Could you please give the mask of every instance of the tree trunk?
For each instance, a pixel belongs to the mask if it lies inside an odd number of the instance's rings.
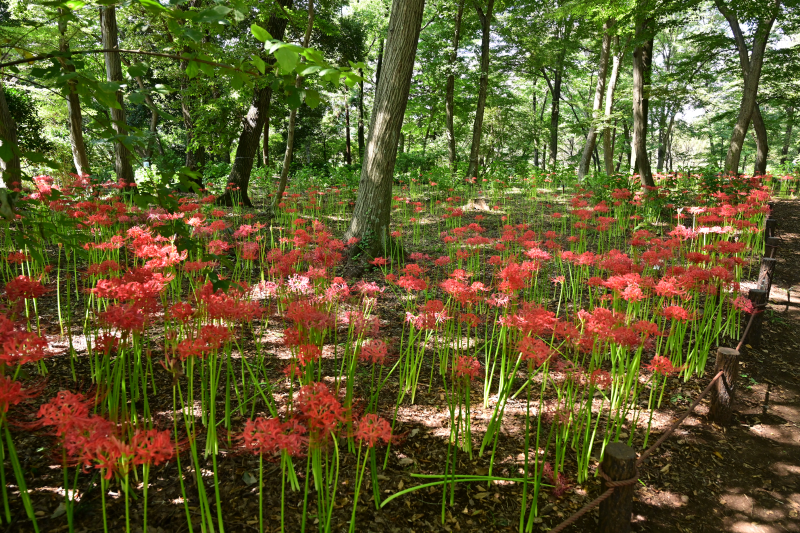
[[[560,114],[560,103],[561,89],[567,49],[566,42],[568,41],[572,28],[572,23],[571,19],[567,19],[564,23],[563,33],[560,40],[564,43],[561,48],[557,57],[554,76],[551,91],[552,100],[551,105],[550,135],[549,146],[549,155],[548,168],[553,171],[557,165],[558,133],[558,129]]]
[[[648,97],[646,93],[649,89],[649,73],[652,62],[652,49],[653,41],[651,37],[635,47],[633,66],[633,116],[634,120],[633,133],[633,151],[635,155],[635,165],[638,171],[642,185],[651,187],[655,186],[652,175],[647,150],[647,131]],[[642,40],[648,31],[653,19],[640,19],[637,23],[635,32],[637,41]]]
[[[118,90],[116,94],[117,107],[111,107],[110,112],[114,130],[118,138],[114,140],[115,156],[115,167],[118,183],[127,189],[134,185],[134,175],[131,162],[131,155],[128,149],[118,137],[127,136],[126,116],[122,91]],[[118,36],[116,16],[116,11],[114,6],[99,7],[102,42],[103,49],[118,49]],[[107,81],[122,83],[123,79],[119,52],[104,52]]]
[[[379,86],[378,85],[383,65],[384,52],[385,40],[381,39],[379,47],[375,76],[375,87]]]
[[[630,169],[632,158],[632,143],[630,133],[628,126],[627,120],[623,120],[623,136],[625,140],[626,144],[629,148],[627,152],[627,165]],[[622,158],[622,154],[621,152],[616,166],[616,172],[620,172]]]
[[[447,139],[448,145],[449,167],[451,175],[454,175],[456,170],[456,144],[454,132],[454,96],[455,74],[458,46],[459,47],[461,28],[461,22],[463,17],[464,5],[465,0],[460,0],[458,4],[458,9],[454,26],[454,34],[452,44],[452,48],[449,59],[449,66],[450,70],[447,78],[445,100],[446,124]]]
[[[286,188],[291,161],[293,156],[297,109],[292,109],[290,112],[289,121],[287,129],[287,141],[285,154],[279,182],[278,189],[272,203],[272,213],[276,212],[281,201]],[[308,14],[307,25],[303,41],[303,47],[308,49],[315,14],[313,0],[308,0]],[[295,87],[299,89],[302,85],[303,78],[298,74],[296,78]],[[307,159],[310,159],[309,144],[306,145],[307,155]],[[349,126],[348,128],[348,153],[349,151]]]
[[[606,87],[604,115],[603,144],[604,162],[606,174],[610,176],[614,172],[613,163],[613,159],[614,149],[612,139],[612,134],[609,126],[611,114],[613,109],[614,95],[619,77],[621,61],[627,46],[620,48],[619,37],[614,36],[614,44],[617,50],[612,60],[612,71]]]
[[[768,137],[766,128],[760,111],[760,107],[757,102],[754,108],[752,117],[753,127],[756,137],[756,143],[757,147],[753,175],[762,175],[766,174],[768,149]]]
[[[662,172],[666,158],[669,140],[673,129],[675,117],[675,113],[670,113],[670,117],[668,125],[664,126],[663,122],[659,129],[659,143],[657,155],[657,172]]]
[[[729,172],[738,172],[742,149],[749,124],[753,118],[763,62],[765,50],[768,43],[768,37],[780,7],[780,0],[772,0],[768,15],[758,21],[749,58],[746,43],[736,14],[725,5],[723,0],[715,0],[715,4],[720,12],[727,20],[732,30],[739,54],[744,83],[741,101],[736,123],[733,130],[726,157],[724,171]],[[764,168],[766,159],[766,149],[764,153]]]
[[[477,177],[479,166],[479,155],[486,98],[487,97],[490,53],[490,33],[491,21],[493,14],[494,0],[488,0],[486,12],[476,2],[475,7],[481,25],[482,33],[479,88],[476,112],[473,127],[473,131],[467,175],[468,179]]]
[[[269,130],[270,118],[271,98],[267,101],[264,113],[263,141],[262,156],[262,160],[263,164],[267,169],[269,166]]]
[[[425,157],[427,148],[428,141],[431,135],[431,128],[433,124],[435,116],[436,111],[438,106],[436,100],[431,106],[429,120],[427,125],[425,134],[422,141],[422,154],[423,158]]]
[[[76,173],[81,176],[88,175],[90,169],[82,131],[82,114],[79,97],[76,90],[77,82],[72,78],[67,85],[68,124],[69,128],[71,149]],[[59,31],[59,51],[68,54],[71,49],[66,38],[67,22],[65,16],[67,12],[63,9],[58,9],[59,17],[58,25]],[[66,73],[76,72],[71,60],[60,58],[59,60]]]
[[[600,62],[598,75],[592,109],[592,122],[590,125],[578,170],[578,180],[582,181],[589,169],[592,153],[595,151],[598,127],[597,122],[600,116],[600,109],[606,82],[611,41],[611,35],[608,33],[610,28],[614,23],[613,19],[609,19],[604,23],[601,47]]]
[[[401,132],[399,141],[398,152],[399,154],[403,154],[405,150],[405,134]]]
[[[228,181],[233,184],[232,190],[228,190],[217,199],[217,203],[225,205],[241,204],[247,206],[252,206],[248,191],[252,167],[260,145],[260,139],[269,111],[269,106],[272,94],[271,85],[256,90],[247,114],[243,120],[243,125]],[[287,20],[281,16],[274,14],[269,17],[266,30],[276,39],[283,41]],[[291,7],[294,0],[279,0],[279,4],[284,7]],[[268,64],[272,63],[273,59],[268,57]]]
[[[361,240],[363,250],[368,254],[374,256],[382,255],[391,245],[389,230],[393,177],[398,142],[407,104],[425,0],[393,0],[385,52],[385,69],[376,88],[375,98],[357,197],[351,222],[345,234],[345,240],[356,237]]]
[[[9,109],[5,95],[4,88],[0,81],[0,140],[4,146],[6,146],[12,150],[12,156],[6,160],[0,157],[0,178],[4,183],[6,187],[12,187],[21,182],[21,164],[19,156],[19,151],[17,133],[17,127]]]
[[[363,161],[365,137],[364,126],[364,92],[363,69],[359,69],[359,76],[363,79],[360,83],[359,100],[359,104],[358,137],[358,148],[359,162]]]
[[[347,94],[345,104],[345,123],[346,139],[345,162],[348,166],[352,164],[351,142],[350,129],[349,94]]]
[[[783,146],[781,152],[780,166],[785,165],[788,157],[788,154],[791,143],[793,125],[794,113],[794,107],[790,105],[787,109],[787,121],[785,133]]]

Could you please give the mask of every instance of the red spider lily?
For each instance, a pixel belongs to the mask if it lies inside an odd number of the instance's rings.
[[[687,310],[682,307],[678,306],[669,306],[664,308],[662,314],[665,318],[673,320],[682,321],[686,321],[690,319],[691,315]]]
[[[366,317],[360,312],[354,311],[344,312],[343,321],[345,324],[352,325],[355,336],[374,337],[378,336],[380,325],[378,317],[374,316]]]
[[[609,386],[614,382],[609,372],[600,369],[596,369],[591,373],[590,378],[590,383],[601,389],[607,388]]]
[[[136,302],[126,304],[114,304],[98,315],[101,323],[109,327],[116,328],[124,332],[143,332],[147,317],[141,305]]]
[[[31,261],[31,256],[20,251],[18,252],[10,252],[6,258],[6,261],[11,264],[21,264],[27,261]]]
[[[379,340],[373,339],[362,344],[359,354],[359,359],[375,364],[383,364],[387,356],[388,348],[384,342]]]
[[[0,376],[0,413],[6,413],[11,405],[16,405],[25,400],[35,397],[36,393],[22,388],[21,384],[7,376]]]
[[[535,369],[541,366],[552,356],[553,352],[549,345],[539,339],[532,337],[524,337],[519,341],[518,350],[521,355],[523,361],[528,361]]]
[[[103,333],[95,338],[94,348],[101,353],[108,355],[113,351],[114,351],[119,347],[120,338],[108,333]]]
[[[171,438],[171,431],[160,431],[153,429],[147,430],[137,430],[133,436],[131,442],[131,446],[133,453],[133,464],[138,465],[159,465],[169,460],[174,456],[175,450],[175,444]]]
[[[301,366],[305,366],[309,364],[321,360],[322,354],[320,348],[312,344],[304,344],[299,346],[298,351],[298,361]]]
[[[11,301],[16,301],[23,298],[27,299],[32,298],[38,298],[45,294],[47,290],[40,282],[32,279],[28,276],[21,275],[16,277],[7,283],[5,289],[7,298]]]
[[[480,322],[480,318],[476,315],[472,313],[461,313],[459,316],[459,321],[467,324],[472,327],[476,327]]]
[[[293,456],[300,455],[307,439],[303,436],[308,430],[296,420],[292,419],[282,423],[279,419],[266,419],[261,416],[253,420],[246,421],[244,430],[241,436],[244,447],[254,453],[262,455],[276,455],[283,451]]]
[[[195,311],[189,303],[183,302],[179,302],[172,305],[169,310],[169,314],[171,317],[179,322],[184,324],[191,320],[194,317]]]
[[[675,367],[669,359],[669,358],[656,355],[646,367],[648,370],[665,376],[679,371],[683,368],[681,367]]]
[[[315,382],[301,388],[298,394],[296,402],[297,407],[302,414],[302,418],[309,430],[311,442],[317,444],[321,444],[329,437],[339,424],[345,421],[344,409],[336,397],[332,394],[324,383]]]
[[[460,356],[456,359],[454,369],[455,376],[458,378],[464,378],[467,380],[471,380],[477,378],[481,373],[481,367],[479,361],[471,356],[465,356]]]
[[[60,391],[57,395],[48,402],[40,406],[37,416],[41,421],[42,426],[55,426],[56,436],[62,436],[74,426],[79,425],[87,419],[89,414],[89,402],[82,394],[65,391]]]
[[[751,314],[755,312],[755,308],[751,300],[743,296],[739,296],[732,302],[732,306],[736,309],[747,314]]]
[[[387,445],[391,439],[391,425],[384,419],[375,414],[370,413],[365,415],[359,420],[355,434],[355,439],[366,444],[367,448],[372,448],[382,441]]]

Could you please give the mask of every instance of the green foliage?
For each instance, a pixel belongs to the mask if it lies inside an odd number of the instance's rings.
[[[12,117],[16,124],[19,147],[22,151],[37,152],[49,152],[54,148],[53,143],[43,136],[44,124],[39,116],[36,104],[29,92],[17,87],[3,86],[6,99]],[[31,158],[37,157],[31,153]]]

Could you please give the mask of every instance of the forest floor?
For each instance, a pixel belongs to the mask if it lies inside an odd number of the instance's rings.
[[[634,493],[633,532],[710,532],[755,533],[800,532],[800,263],[800,200],[779,200],[773,209],[782,241],[760,347],[751,347],[743,354],[733,425],[723,428],[709,422],[707,399],[644,464]],[[358,532],[416,533],[432,531],[519,531],[521,489],[511,482],[457,484],[454,506],[447,505],[442,522],[442,490],[438,486],[411,492],[376,511],[370,497],[367,479],[357,508]],[[447,455],[449,430],[443,389],[425,382],[412,405],[404,404],[398,410],[397,439],[389,451],[387,467],[378,477],[384,497],[424,482],[418,474],[440,474]],[[23,469],[33,477],[29,485],[41,532],[66,532],[59,456],[43,453],[53,448],[53,438],[41,432],[15,435]],[[227,532],[258,531],[257,457],[229,447],[219,462],[220,492]],[[194,476],[184,460],[182,473],[173,461],[152,471],[148,512],[149,533],[188,532],[179,479],[183,478],[191,495]],[[571,486],[564,495],[542,494],[533,531],[548,531],[600,494],[600,478],[590,477],[586,483]],[[510,402],[495,456],[494,474],[506,477],[518,475],[525,401]],[[654,417],[651,443],[692,401],[708,383],[711,372],[700,378],[668,381],[664,404]],[[76,531],[86,533],[103,532],[97,476],[83,472],[79,477],[82,494],[76,509]],[[354,454],[343,454],[340,477],[342,481],[332,523],[332,531],[347,531],[352,507]],[[171,427],[172,376],[154,364],[159,392],[150,400],[157,405],[166,427]],[[53,364],[44,397],[52,397],[62,386],[74,388],[67,357]],[[119,489],[112,486],[107,505],[110,532],[125,530],[125,510]],[[386,302],[381,312],[383,335],[400,338],[403,307]],[[488,458],[459,454],[458,474],[488,474]],[[279,465],[265,467],[266,501],[280,502]],[[287,493],[287,531],[299,531],[302,497]],[[477,445],[491,413],[475,400],[472,413]],[[382,392],[383,417],[391,418],[397,390],[390,382]],[[15,509],[18,520],[0,527],[0,533],[33,530],[20,509]],[[593,510],[566,531],[594,531],[599,511]],[[279,508],[271,505],[264,513],[269,532],[280,531]],[[266,353],[283,359],[279,322]],[[142,501],[131,502],[131,524],[141,524]],[[53,319],[54,312],[43,297],[40,316]],[[85,360],[77,359],[75,371],[79,376],[89,368]],[[638,452],[642,449],[642,435],[636,435],[633,443]],[[713,353],[707,367],[713,369]],[[382,461],[385,448],[377,452]],[[241,425],[243,417],[233,417]]]

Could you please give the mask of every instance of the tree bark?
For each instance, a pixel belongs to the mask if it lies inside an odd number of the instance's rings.
[[[729,172],[738,172],[742,149],[748,127],[754,113],[764,56],[770,32],[780,7],[780,0],[772,0],[769,14],[758,21],[753,41],[752,50],[748,56],[747,46],[736,14],[725,5],[724,0],[715,0],[716,7],[729,23],[736,43],[744,79],[743,91],[736,123],[733,130],[726,157],[724,171]],[[762,146],[764,159],[763,164],[766,168],[766,147]],[[762,164],[757,157],[757,165]]]
[[[228,181],[233,187],[217,199],[217,203],[224,205],[231,205],[237,203],[247,206],[252,206],[248,191],[250,178],[254,160],[260,146],[260,139],[269,111],[269,106],[272,94],[272,86],[267,86],[256,89],[253,100],[243,121],[243,125]],[[282,40],[285,32],[287,20],[281,16],[273,13],[269,18],[266,29],[275,39]],[[279,0],[279,4],[283,7],[291,7],[294,0]],[[273,60],[269,57],[267,62],[271,64]]]
[[[118,183],[127,189],[134,185],[134,175],[131,162],[131,153],[118,137],[127,136],[126,116],[122,91],[118,90],[115,95],[119,107],[112,107],[110,111],[113,127],[117,137],[114,141],[115,155],[115,167]],[[118,49],[118,35],[115,6],[105,6],[99,8],[102,40],[103,49]],[[123,79],[119,52],[104,52],[107,81],[122,83]]]
[[[359,161],[363,161],[364,146],[365,142],[364,121],[364,92],[363,69],[359,69],[359,76],[363,79],[360,83],[359,98],[359,111],[358,130],[357,134],[358,138],[358,149]]]
[[[350,134],[350,118],[349,91],[346,95],[345,104],[345,123],[346,139],[345,162],[348,166],[352,164],[351,137]]]
[[[271,97],[267,102],[264,112],[263,142],[262,155],[262,161],[264,166],[267,167],[269,166],[269,129],[270,119]]]
[[[281,201],[287,185],[290,166],[293,155],[296,124],[297,109],[291,109],[287,130],[287,143],[278,189],[272,203],[272,212],[275,213]],[[315,15],[313,0],[308,0],[308,14],[307,25],[303,41],[303,47],[308,48]],[[303,78],[298,74],[296,78],[295,86],[298,90],[302,85]],[[307,162],[310,162],[310,157],[309,144],[306,145],[307,155]],[[349,151],[349,126],[348,128],[348,153]]]
[[[669,121],[667,125],[663,125],[664,120],[659,130],[659,144],[657,154],[657,172],[662,172],[666,158],[670,136],[671,136],[675,118],[675,113],[669,113],[670,115]],[[667,112],[665,109],[665,115]]]
[[[595,90],[592,111],[592,122],[590,125],[578,170],[578,180],[582,181],[589,169],[592,154],[595,150],[596,144],[598,127],[597,122],[600,116],[600,109],[607,79],[608,63],[611,41],[611,36],[608,31],[614,23],[613,19],[609,19],[604,23],[598,77]]]
[[[793,127],[794,113],[794,107],[790,105],[787,109],[787,121],[783,145],[781,152],[781,156],[780,163],[781,166],[785,165],[788,157],[789,149],[791,145],[792,131]]]
[[[604,115],[603,144],[604,162],[606,174],[610,176],[614,172],[613,161],[614,148],[611,130],[609,125],[614,101],[614,95],[619,77],[621,61],[626,47],[620,47],[619,38],[615,36],[614,43],[617,51],[612,60],[612,71],[606,87]]]
[[[479,156],[485,106],[488,89],[488,83],[490,52],[490,33],[491,21],[493,14],[494,0],[488,0],[486,13],[476,1],[474,6],[480,22],[482,31],[480,71],[479,91],[475,118],[473,125],[473,131],[467,175],[468,179],[477,177],[479,166]]]
[[[389,229],[393,176],[398,144],[409,94],[412,74],[418,43],[425,0],[393,0],[384,55],[385,68],[377,85],[358,193],[351,222],[345,234],[345,239],[359,238],[366,253],[375,256],[382,255],[391,245]]]
[[[558,135],[558,129],[560,114],[560,107],[561,89],[567,49],[566,43],[572,30],[572,23],[571,19],[567,19],[564,23],[564,29],[561,37],[562,45],[556,60],[555,71],[552,84],[550,88],[552,97],[551,108],[549,151],[548,169],[554,170],[557,163]],[[549,79],[545,78],[550,84]]]
[[[768,134],[760,110],[760,105],[756,102],[753,112],[752,119],[753,127],[756,137],[756,143],[757,147],[753,175],[762,175],[766,174],[768,149]]]
[[[7,160],[0,158],[0,176],[6,187],[12,187],[12,184],[21,182],[21,164],[19,156],[19,151],[17,133],[17,127],[8,106],[2,82],[0,82],[0,140],[4,146],[8,146],[12,151],[13,155]]]
[[[461,29],[465,0],[460,0],[454,25],[454,34],[452,44],[452,48],[449,59],[449,66],[450,70],[447,78],[445,100],[446,125],[450,174],[454,176],[456,169],[456,142],[454,132],[454,97],[455,75],[456,62],[460,39]]]
[[[634,120],[633,131],[633,152],[635,156],[635,166],[638,170],[642,185],[651,187],[655,186],[649,161],[646,144],[647,139],[648,97],[646,93],[649,89],[649,73],[652,62],[652,50],[653,42],[652,37],[642,41],[649,31],[652,19],[641,18],[636,24],[635,37],[640,43],[635,47],[633,65],[633,116]]]
[[[79,96],[76,89],[77,83],[75,79],[70,79],[67,85],[68,124],[70,136],[70,144],[76,173],[81,176],[88,175],[90,168],[82,131],[82,114]],[[58,12],[60,17],[58,22],[59,34],[59,52],[69,53],[70,49],[69,43],[66,37],[67,23],[65,16],[67,12],[59,7]],[[75,68],[71,60],[59,59],[62,66],[67,73],[75,73]]]

